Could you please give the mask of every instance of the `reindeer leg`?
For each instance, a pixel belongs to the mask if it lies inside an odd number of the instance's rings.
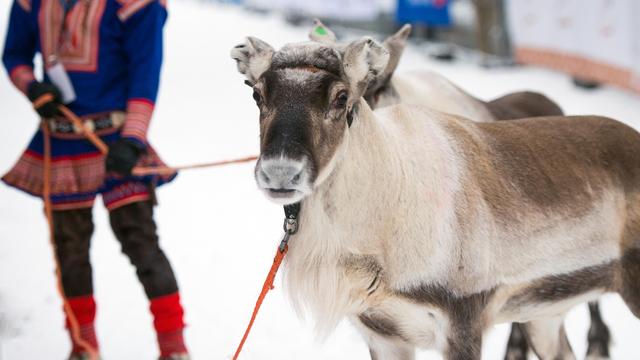
[[[409,344],[399,341],[395,341],[378,336],[371,336],[368,341],[371,360],[415,360],[415,348]]]
[[[448,360],[481,360],[482,340],[482,329],[469,323],[466,327],[461,324],[455,324],[452,329],[448,339],[448,347],[444,358]]]
[[[586,358],[588,360],[602,360],[610,358],[609,346],[610,342],[610,332],[607,326],[602,319],[599,309],[599,305],[597,301],[589,302],[589,307],[591,322],[590,328],[588,334],[588,348]]]
[[[640,283],[638,280],[640,277],[640,248],[632,248],[625,252],[621,260],[621,288],[618,290],[621,296],[629,308],[636,317],[640,319]]]
[[[408,343],[392,321],[384,317],[370,314],[361,314],[360,316],[351,318],[352,322],[363,336],[369,347],[370,356],[372,360],[415,360],[415,347]]]
[[[562,316],[548,318],[538,319],[522,324],[530,344],[538,358],[542,360],[575,360],[575,356],[569,343],[566,334],[563,323],[565,317]]]
[[[527,340],[525,331],[522,327],[522,324],[516,323],[512,323],[511,331],[507,346],[505,355],[504,360],[526,360],[528,355],[529,350],[529,346]]]

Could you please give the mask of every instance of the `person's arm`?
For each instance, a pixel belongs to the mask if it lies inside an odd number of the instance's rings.
[[[36,51],[36,31],[30,17],[31,5],[28,0],[15,0],[12,6],[2,59],[4,65],[14,85],[22,92],[27,95],[29,87],[35,80],[33,69],[33,61]]]
[[[122,132],[122,138],[111,146],[106,161],[106,170],[129,176],[133,168],[146,147],[147,143],[147,133],[154,107],[158,90],[163,50],[163,28],[167,15],[166,9],[160,0],[132,0],[125,3],[118,12],[118,16],[123,23],[124,29],[124,48],[127,58],[128,87],[126,117]]]
[[[124,5],[118,12],[119,19],[124,23],[125,33],[124,47],[128,60],[128,92],[127,115],[122,134],[123,138],[137,142],[142,147],[146,146],[146,138],[158,91],[163,52],[163,27],[167,17],[167,10],[160,0],[132,0]]]

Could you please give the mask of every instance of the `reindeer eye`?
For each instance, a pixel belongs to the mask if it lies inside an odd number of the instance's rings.
[[[347,92],[343,90],[338,95],[335,101],[336,107],[340,108],[344,108],[346,106],[348,99],[348,94]]]
[[[253,92],[253,98],[256,102],[258,105],[261,101],[261,96],[255,89]]]

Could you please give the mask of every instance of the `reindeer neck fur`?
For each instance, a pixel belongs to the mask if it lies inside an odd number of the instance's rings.
[[[453,195],[457,173],[446,139],[434,121],[395,120],[394,112],[411,111],[400,107],[393,107],[373,112],[364,101],[360,100],[358,113],[330,167],[330,173],[307,199],[303,201],[299,232],[292,238],[287,264],[287,282],[294,305],[300,314],[304,310],[311,312],[317,320],[317,330],[320,335],[327,334],[344,316],[362,311],[367,307],[363,302],[368,288],[377,276],[383,277],[386,286],[398,289],[409,288],[433,279],[443,279],[448,271],[448,255],[455,251],[450,226],[445,226],[453,216]],[[423,193],[425,198],[415,199],[415,193]],[[415,152],[420,152],[418,159]]]

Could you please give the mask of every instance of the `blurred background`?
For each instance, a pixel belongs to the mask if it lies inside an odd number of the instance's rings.
[[[415,25],[410,44],[404,53],[397,74],[418,69],[436,71],[467,91],[484,100],[523,89],[542,92],[561,105],[567,114],[594,114],[614,117],[640,130],[640,0],[330,0],[249,0],[243,1],[171,0],[165,32],[165,50],[160,93],[148,138],[171,166],[255,155],[258,151],[258,110],[228,51],[251,34],[278,48],[288,42],[305,41],[317,16],[344,40],[367,34],[382,39],[407,21]],[[161,241],[181,285],[187,324],[186,338],[194,359],[229,359],[242,334],[282,233],[282,209],[266,200],[255,186],[252,163],[222,168],[181,173],[176,181],[158,191],[160,205],[155,209]],[[64,359],[70,349],[56,288],[48,234],[40,200],[0,184],[0,360]],[[98,305],[97,330],[104,360],[153,359],[158,357],[147,301],[132,268],[111,232],[106,211],[98,204],[94,210],[95,231],[90,250]],[[243,359],[369,359],[362,337],[345,321],[325,343],[315,341],[310,323],[300,320],[292,310],[279,279],[266,301],[246,347]],[[6,72],[0,70],[0,145],[0,173],[11,168],[39,124],[28,100],[12,86]],[[602,313],[612,332],[612,359],[638,360],[637,344],[640,325],[616,294],[602,297]],[[584,358],[589,318],[586,306],[577,306],[566,319],[567,332],[578,359]],[[498,325],[484,338],[483,359],[503,359],[509,326]],[[3,47],[11,0],[0,0],[0,47]],[[436,352],[420,351],[417,360],[442,359]]]
[[[516,63],[540,65],[563,72],[570,76],[578,87],[593,88],[602,83],[609,83],[640,94],[640,4],[633,0],[371,0],[335,0],[315,1],[293,0],[225,0],[251,11],[282,14],[289,23],[296,24],[309,23],[309,19],[318,18],[338,31],[389,34],[407,22],[414,26],[412,38],[433,57],[442,60],[452,60],[456,58],[469,58],[484,66],[508,66]]]

